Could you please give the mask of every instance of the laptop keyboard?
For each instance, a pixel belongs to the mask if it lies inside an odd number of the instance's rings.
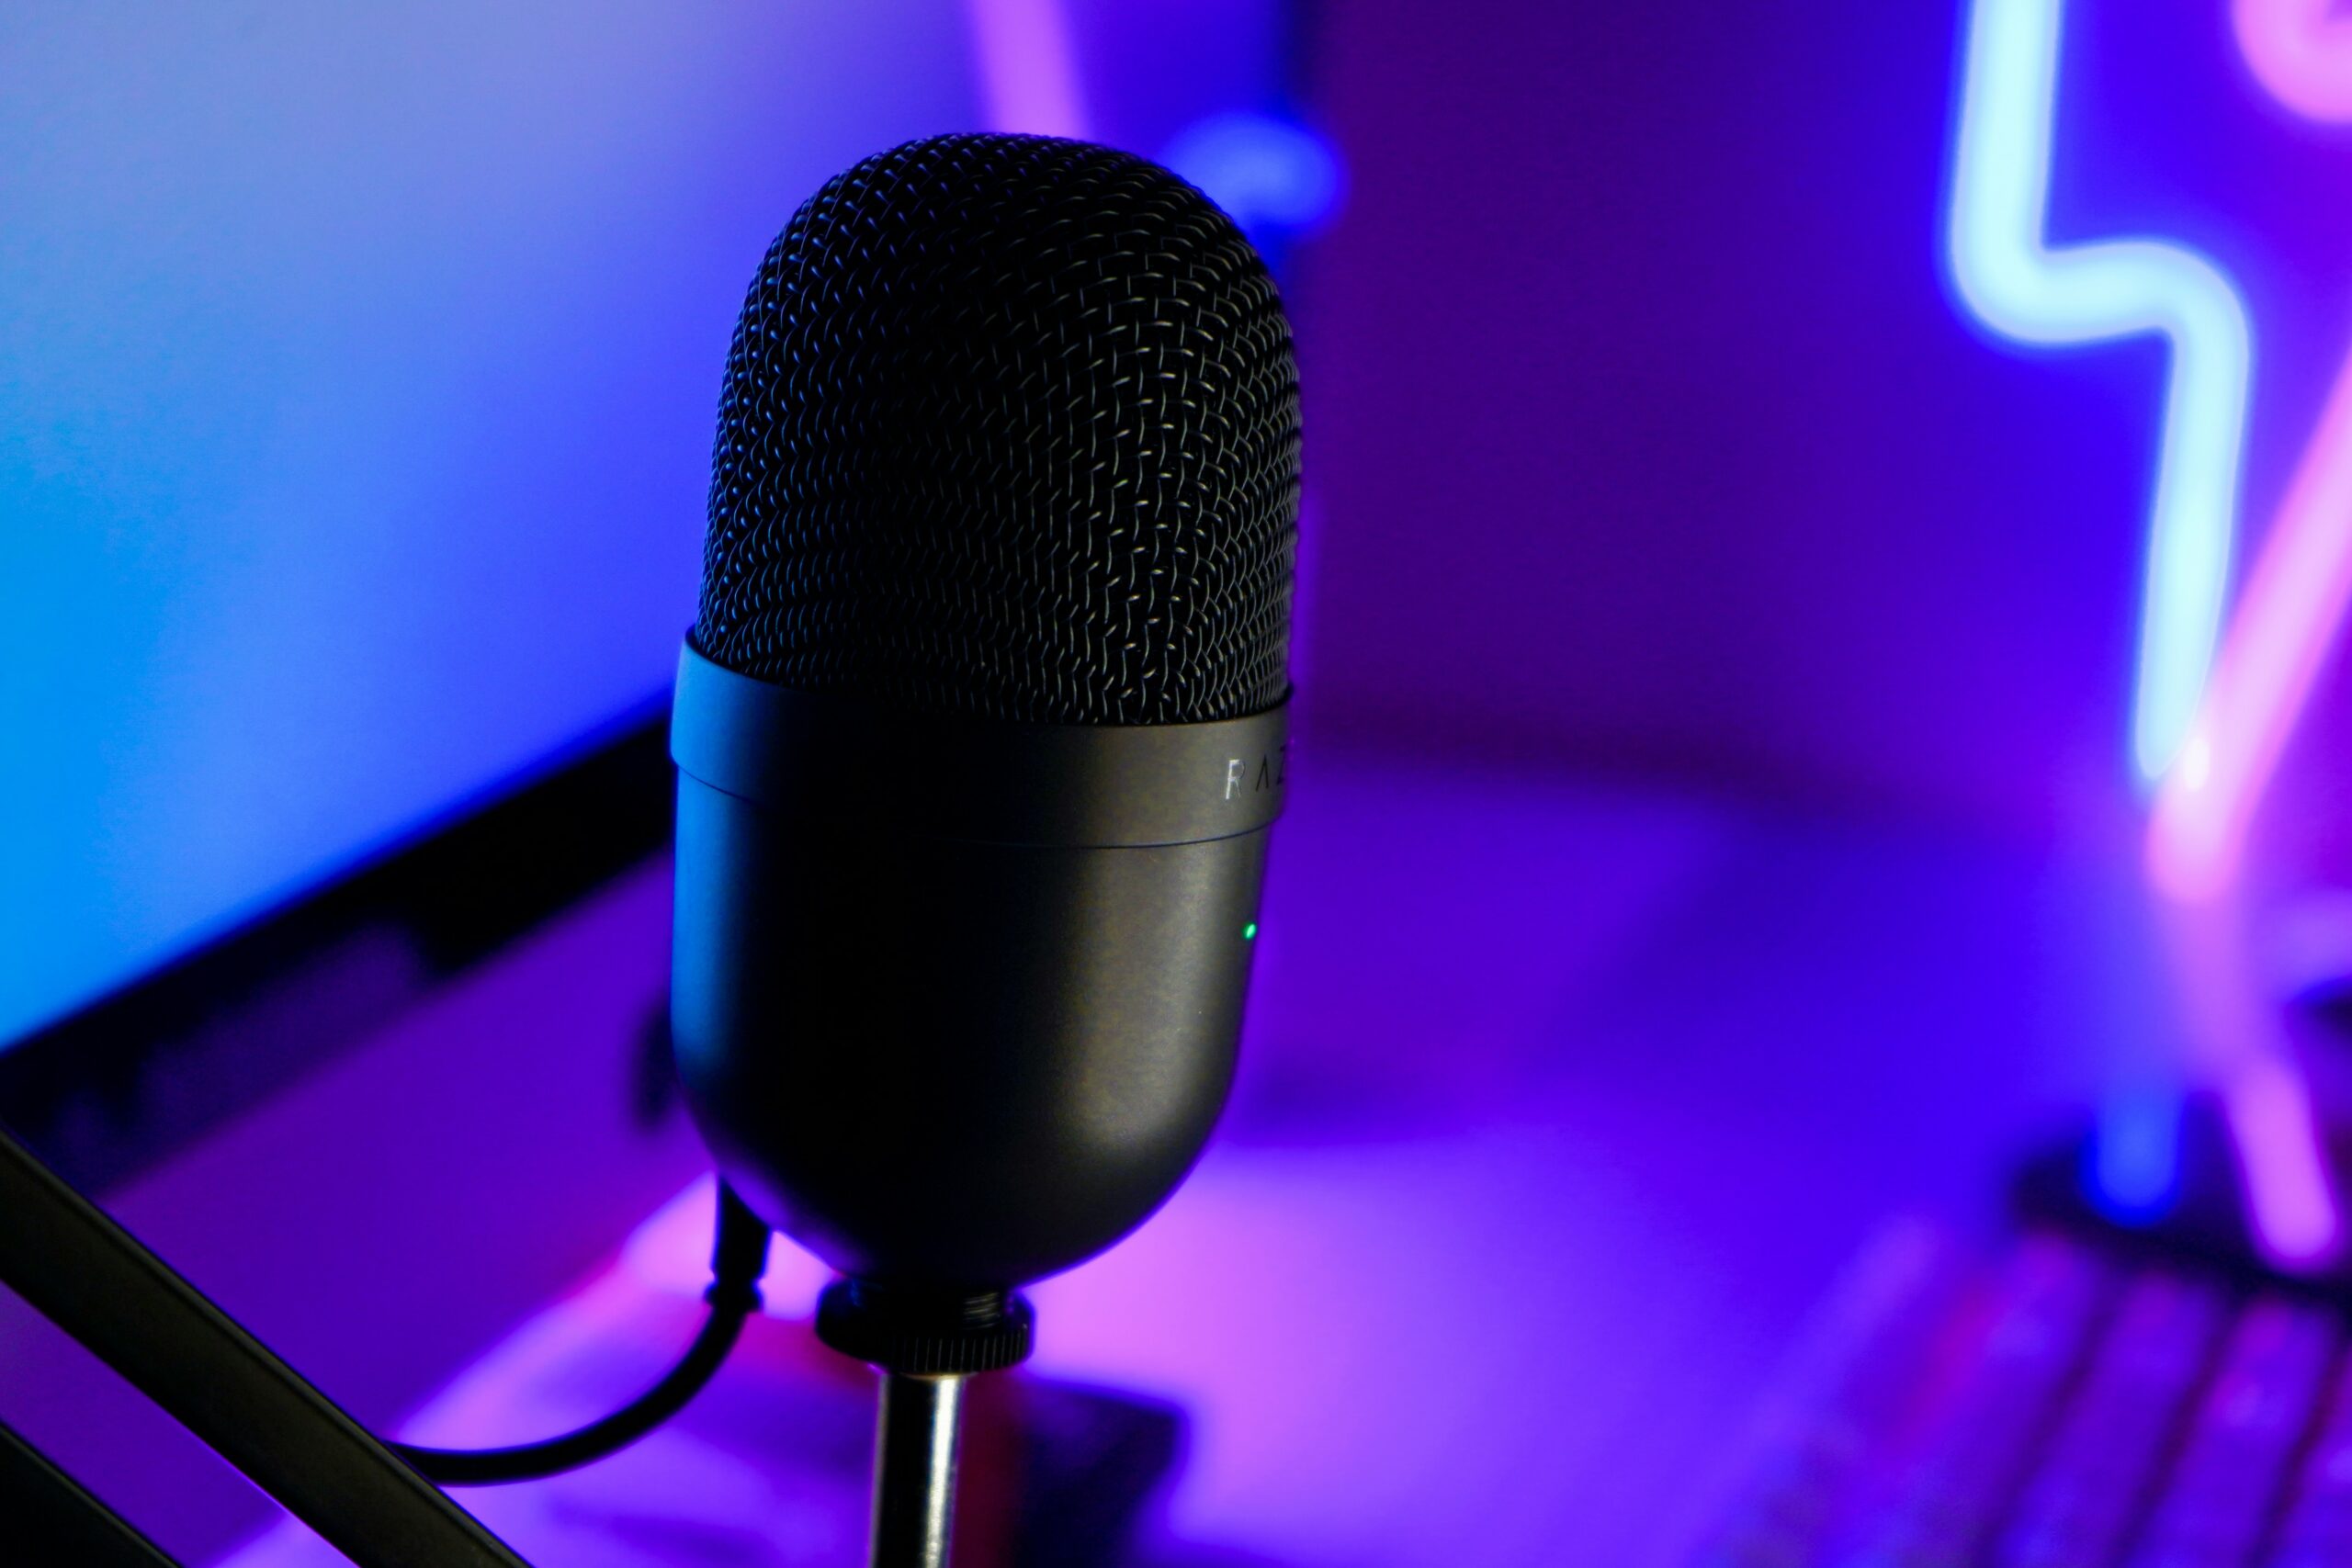
[[[1910,1227],[1882,1238],[1838,1289],[1765,1405],[1695,1568],[2352,1568],[2352,1360],[2346,1356],[2346,1316],[2331,1304],[2110,1255],[2094,1242],[2030,1234],[1994,1266],[1974,1265],[1929,1232]]]

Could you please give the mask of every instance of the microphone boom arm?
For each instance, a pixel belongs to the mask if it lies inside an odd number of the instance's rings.
[[[529,1568],[522,1559],[98,1208],[55,1175],[14,1137],[0,1128],[0,1280],[361,1568],[398,1568],[426,1562],[439,1568]]]
[[[82,1486],[6,1424],[0,1421],[0,1513],[10,1524],[13,1537],[20,1545],[28,1540],[68,1551],[76,1568],[181,1568],[177,1563],[101,1500]]]

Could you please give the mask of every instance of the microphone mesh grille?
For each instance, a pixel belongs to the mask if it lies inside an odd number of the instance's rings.
[[[1290,333],[1274,285],[1255,251],[1227,217],[1176,175],[1135,156],[1083,143],[1027,136],[954,135],[913,142],[855,164],[805,202],[767,254],[742,308],[721,397],[695,644],[714,662],[782,685],[1020,721],[1098,725],[1199,722],[1260,712],[1284,697],[1299,476],[1298,390]]]

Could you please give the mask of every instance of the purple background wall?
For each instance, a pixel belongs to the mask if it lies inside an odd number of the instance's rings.
[[[1351,166],[1349,203],[1309,259],[1301,291],[1311,481],[1322,513],[1312,592],[1311,702],[1325,736],[1647,771],[2041,840],[2127,845],[2138,828],[2124,753],[2141,553],[2164,359],[2154,341],[2034,355],[1980,339],[1949,300],[1938,264],[1959,7],[1792,3],[1701,9],[1465,1],[1322,7],[1312,59],[1320,107]],[[2267,103],[2235,55],[2222,0],[2078,0],[2067,8],[2052,240],[2138,231],[2188,239],[2240,279],[2258,337],[2245,495],[2248,545],[2280,492],[2352,329],[2352,131],[2301,123]],[[2308,795],[2346,703],[2331,694],[2292,768]],[[2341,856],[2337,833],[2303,826],[2298,852]]]
[[[1352,195],[1295,281],[1304,338],[1313,507],[1303,676],[1312,741],[1646,773],[2002,835],[2128,848],[2139,830],[2122,747],[2161,355],[2153,344],[2029,356],[1973,333],[1945,297],[1936,261],[1957,19],[1952,5],[1678,8],[1397,0],[1325,6],[1306,56]],[[1053,1289],[1046,1370],[1181,1396],[1199,1425],[1177,1525],[1304,1562],[1633,1562],[1627,1544],[1670,1512],[1832,1266],[1892,1204],[1987,1208],[2021,1129],[2071,1118],[2129,1052],[2164,1035],[2166,999],[2114,886],[1930,835],[1860,835],[1501,775],[1350,772],[1313,758],[1280,852],[1242,1097],[1203,1178],[1131,1247]],[[625,886],[118,1201],[132,1223],[368,1419],[387,1423],[618,1235],[695,1163],[677,1128],[634,1131],[614,1090],[661,974],[659,876]],[[2245,284],[2262,341],[2246,501],[2256,536],[2352,331],[2352,139],[2267,111],[2233,60],[2222,0],[2073,0],[2055,237],[2152,231],[2204,246]],[[195,1558],[266,1515],[209,1461],[155,1434],[17,1307],[0,1307],[1,1406]],[[1076,17],[1105,137],[1152,149],[1190,117],[1173,91],[1256,9],[1101,4]],[[2327,762],[2348,721],[2341,677],[2292,773],[2298,854],[2345,858]],[[1455,1279],[1495,1284],[1520,1314],[1458,1356],[1419,1357],[1374,1386],[1361,1370],[1381,1347],[1436,1343],[1458,1311]],[[524,1092],[560,1045],[568,1100]],[[517,1168],[594,1171],[548,1198]],[[698,473],[684,416],[664,461]],[[449,1104],[408,1117],[388,1083]],[[1369,1303],[1331,1333],[1330,1302]]]

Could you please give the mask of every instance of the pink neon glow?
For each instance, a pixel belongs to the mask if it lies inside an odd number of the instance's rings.
[[[2176,898],[2203,900],[2220,897],[2235,883],[2251,824],[2352,597],[2352,358],[2347,358],[2242,597],[2180,761],[2161,790],[2149,839],[2150,864],[2158,886]],[[2334,0],[2233,0],[2233,19],[2241,51],[2264,86],[2288,106],[2322,119],[2352,118],[2352,17],[2337,12]]]
[[[2252,972],[2240,899],[2233,891],[2213,900],[2168,902],[2163,927],[2195,1060],[2193,1077],[2217,1092],[2234,1148],[2257,1244],[2273,1261],[2291,1269],[2306,1269],[2332,1260],[2342,1248],[2342,1224],[2307,1086],[2286,1036],[2269,989]]]
[[[2263,85],[2281,102],[2307,117],[2325,120],[2352,119],[2352,14],[2345,14],[2333,0],[2233,0],[2233,19],[2241,51]]]
[[[1068,21],[1060,0],[967,0],[988,123],[992,130],[1081,139],[1089,135]]]
[[[2341,1244],[2341,1223],[2307,1088],[2280,1030],[2266,987],[2245,972],[2240,877],[2249,828],[2352,597],[2352,362],[2348,360],[2236,609],[2189,739],[2159,794],[2147,845],[2154,881],[2173,902],[2177,964],[2190,1020],[2233,1134],[2258,1240],[2273,1258],[2290,1267],[2332,1258]]]
[[[2291,1267],[2306,1267],[2330,1260],[2338,1249],[2340,1233],[2329,1175],[2316,1133],[2316,1124],[2304,1077],[2283,1050],[2253,1055],[2222,1087],[2223,1110],[2239,1156],[2257,1240],[2276,1260]]]
[[[2159,793],[2149,843],[2151,868],[2160,887],[2177,898],[2203,899],[2217,897],[2235,882],[2251,823],[2352,599],[2352,358],[2347,360],[2243,592],[2183,757]]]
[[[2252,824],[2352,601],[2352,357],[2347,357],[2244,589],[2180,760],[2161,786],[2149,830],[2148,857],[2153,881],[2173,902],[2188,1007],[2222,1096],[2261,1242],[2281,1260],[2312,1262],[2340,1247],[2341,1224],[2307,1086],[2263,988],[2245,971],[2240,883]],[[2352,120],[2352,17],[2336,13],[2333,0],[2234,0],[2233,17],[2239,45],[2254,73],[2282,104],[2318,119]]]

